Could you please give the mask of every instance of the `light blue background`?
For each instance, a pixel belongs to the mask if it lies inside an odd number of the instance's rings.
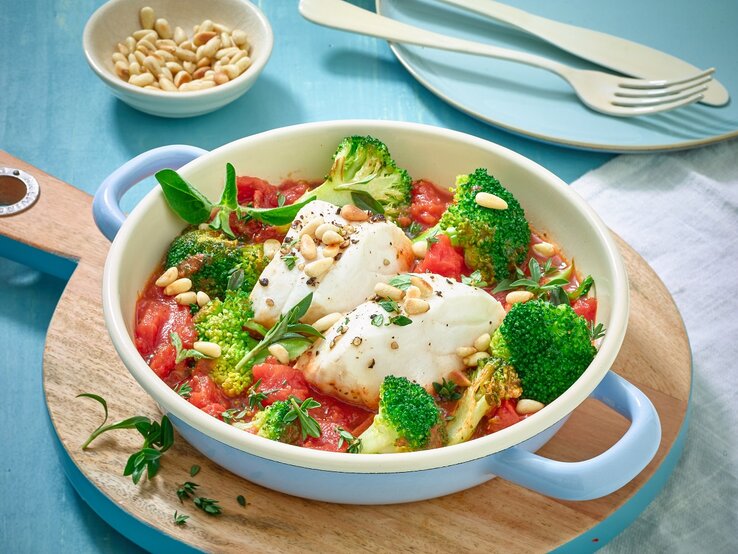
[[[609,155],[574,151],[527,140],[487,126],[450,108],[415,82],[395,60],[384,42],[315,27],[298,17],[295,1],[277,0],[258,2],[273,24],[276,40],[272,58],[256,86],[237,102],[213,114],[189,120],[167,120],[141,114],[114,99],[87,66],[80,46],[84,22],[102,2],[66,0],[21,2],[0,0],[0,148],[92,194],[105,176],[128,159],[150,148],[171,143],[188,143],[210,149],[240,137],[279,126],[326,119],[363,118],[395,119],[439,125],[477,135],[519,151],[569,181],[609,159]],[[0,487],[5,497],[0,506],[0,546],[6,552],[136,552],[137,547],[111,529],[84,504],[64,478],[45,409],[41,380],[41,361],[46,328],[65,283],[0,257],[0,282],[3,291],[0,312]],[[143,185],[126,197],[125,205],[131,207],[146,191]],[[627,545],[628,531],[617,541]]]

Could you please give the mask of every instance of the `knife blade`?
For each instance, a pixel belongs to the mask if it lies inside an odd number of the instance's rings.
[[[674,56],[644,45],[605,33],[553,20],[492,0],[439,0],[440,2],[462,8],[507,24],[517,29],[534,35],[573,55],[630,76],[651,79],[675,79],[698,73],[700,69]],[[726,88],[714,78],[708,85],[701,103],[713,106],[722,106],[728,103],[730,96]]]

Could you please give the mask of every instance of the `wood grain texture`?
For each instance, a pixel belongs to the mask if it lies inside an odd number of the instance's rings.
[[[103,394],[109,401],[111,421],[137,414],[159,417],[157,406],[134,381],[115,353],[104,325],[100,298],[102,268],[107,244],[89,217],[91,198],[58,181],[3,155],[1,159],[34,173],[42,187],[42,194],[51,204],[38,203],[28,214],[0,227],[2,233],[42,247],[44,238],[34,231],[34,215],[41,207],[59,209],[70,226],[61,226],[59,239],[51,246],[59,253],[81,259],[63,294],[49,328],[44,359],[44,387],[51,419],[64,447],[83,474],[108,497],[137,518],[182,541],[207,551],[225,552],[344,551],[417,551],[484,550],[540,551],[553,549],[592,528],[633,496],[658,467],[675,440],[686,413],[691,383],[690,350],[679,314],[663,284],[643,260],[622,241],[618,241],[631,278],[632,306],[628,332],[614,369],[644,391],[655,404],[662,421],[662,442],[653,462],[630,484],[605,498],[587,502],[566,502],[547,498],[498,479],[470,490],[439,499],[406,505],[384,506],[345,506],[305,500],[270,491],[235,476],[213,464],[180,439],[164,458],[160,475],[137,486],[121,474],[129,453],[141,447],[136,431],[121,431],[102,436],[84,453],[79,446],[102,419],[100,407],[91,400],[74,398],[82,391]],[[540,453],[557,460],[585,459],[604,451],[620,437],[628,425],[623,418],[590,399],[576,409],[566,425]],[[213,519],[188,504],[180,504],[174,492],[180,483],[189,479],[189,468],[195,463],[203,468],[196,478],[202,495],[220,500],[225,513]],[[177,510],[192,516],[184,528],[174,527],[171,516]],[[249,504],[240,508],[235,499],[241,493]]]

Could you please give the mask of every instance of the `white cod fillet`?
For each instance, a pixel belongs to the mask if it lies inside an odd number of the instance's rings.
[[[339,215],[340,208],[324,201],[312,201],[299,211],[283,243],[283,247],[295,241],[287,256],[296,256],[291,270],[284,259],[285,255],[279,251],[264,270],[251,294],[256,321],[268,327],[272,326],[281,314],[285,313],[312,291],[313,295],[311,307],[301,321],[311,323],[323,316],[335,312],[347,312],[374,295],[374,287],[377,282],[387,282],[394,275],[407,271],[413,262],[412,243],[398,226],[386,221],[349,222]],[[349,225],[356,230],[348,236],[348,245],[327,272],[319,277],[311,279],[304,271],[304,267],[311,262],[323,259],[323,246],[318,244],[316,259],[306,260],[299,250],[299,231],[317,217],[322,217],[324,221],[343,228]]]
[[[413,323],[403,326],[388,324],[390,316],[376,301],[364,302],[324,333],[325,339],[318,342],[298,359],[296,367],[302,370],[309,382],[323,392],[375,410],[378,406],[380,386],[386,375],[403,376],[431,391],[433,382],[441,382],[453,372],[464,368],[463,360],[456,353],[457,348],[471,346],[478,337],[487,332],[492,333],[501,323],[505,314],[503,306],[485,291],[438,275],[428,274],[415,274],[432,286],[434,292],[424,298],[431,307],[426,313],[409,316]],[[383,316],[384,324],[379,326],[372,325],[372,316]]]

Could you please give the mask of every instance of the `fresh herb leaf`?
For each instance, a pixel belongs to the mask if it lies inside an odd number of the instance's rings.
[[[108,418],[108,411],[107,402],[100,396],[90,393],[81,393],[77,397],[84,397],[93,399],[102,405],[104,410],[104,420],[92,433],[81,447],[83,450],[87,448],[91,442],[95,440],[98,436],[107,431],[118,429],[135,429],[138,424],[144,422],[150,423],[149,419],[143,416],[136,416],[105,426]]]
[[[384,316],[381,314],[373,314],[371,317],[371,323],[373,326],[380,327],[383,325],[384,321]]]
[[[440,398],[444,400],[451,401],[458,400],[461,396],[461,392],[456,389],[458,389],[458,385],[452,381],[448,381],[443,377],[442,383],[434,382],[433,386],[436,393]]]
[[[248,410],[246,409],[231,408],[221,413],[222,418],[223,417],[224,422],[230,425],[237,421],[242,420],[247,414]]]
[[[245,273],[243,268],[239,267],[236,267],[229,271],[229,276],[227,284],[227,290],[239,290],[243,284],[245,277]]]
[[[197,475],[200,471],[201,467],[199,465],[195,464],[196,465],[192,465],[190,469],[190,475],[193,477]]]
[[[290,224],[294,219],[299,210],[311,201],[315,200],[314,195],[301,202],[288,205],[281,205],[275,208],[262,208],[244,207],[240,208],[242,215],[248,219],[254,219],[273,226],[282,226]]]
[[[386,311],[390,313],[395,312],[399,312],[400,310],[399,304],[395,301],[386,297],[378,302],[379,306],[383,308]]]
[[[192,392],[192,388],[189,382],[186,381],[179,384],[174,390],[182,397],[186,399],[189,399]]]
[[[405,231],[406,235],[411,239],[416,238],[423,230],[421,225],[414,220],[408,227]]]
[[[176,352],[175,363],[179,363],[188,358],[200,359],[209,357],[199,351],[192,349],[184,349],[181,339],[176,332],[169,333],[172,344],[175,348]]]
[[[297,256],[294,254],[290,254],[282,256],[282,259],[289,270],[291,270],[295,267],[297,259]]]
[[[271,391],[258,391],[261,384],[261,377],[252,385],[248,398],[248,404],[250,409],[252,410],[257,409],[264,409],[263,402]]]
[[[195,225],[208,221],[213,207],[212,203],[200,192],[186,181],[175,171],[171,169],[163,169],[156,173],[155,177],[159,183],[166,200],[171,209],[182,219],[188,223]]]
[[[569,298],[565,290],[560,286],[558,286],[548,291],[549,302],[554,305],[559,305],[564,304],[569,305],[570,303]]]
[[[438,229],[435,229],[432,233],[427,236],[425,240],[426,240],[428,246],[430,246],[438,242],[439,240],[437,236],[438,234]]]
[[[561,277],[554,278],[542,283],[541,281],[550,269],[545,266],[542,268],[539,263],[535,258],[531,258],[528,265],[530,277],[526,277],[521,269],[516,267],[516,271],[519,278],[515,280],[505,279],[499,282],[493,290],[493,294],[523,288],[531,293],[536,297],[546,296],[555,303],[564,303],[562,298],[557,290],[569,283],[568,279]]]
[[[361,209],[370,211],[374,213],[383,215],[385,212],[383,206],[372,196],[368,192],[361,190],[363,191],[352,191],[351,194],[352,202]]]
[[[177,496],[181,502],[188,499],[192,498],[195,494],[195,490],[200,486],[193,482],[186,481],[178,488],[176,492]]]
[[[582,297],[586,297],[589,291],[594,284],[594,280],[591,275],[588,275],[579,285],[576,289],[568,294],[570,300],[574,301]]]
[[[216,215],[209,225],[214,230],[221,229],[229,238],[235,238],[235,235],[230,226],[230,215],[234,212],[238,212],[239,208],[237,196],[236,172],[232,164],[226,163],[226,182],[218,205],[219,209]]]
[[[400,326],[406,326],[412,323],[412,320],[406,316],[402,315],[398,315],[390,318],[390,324],[392,324]]]
[[[388,284],[392,286],[401,290],[407,290],[411,284],[411,276],[407,274],[401,274],[403,275],[398,275],[394,277],[390,280]]]
[[[475,270],[471,275],[467,276],[462,276],[462,283],[468,285],[478,287],[485,287],[489,284],[483,280],[481,272],[479,270]]]
[[[593,321],[589,326],[590,336],[593,341],[598,339],[604,337],[606,330],[601,322],[595,326]]]
[[[236,499],[238,503],[241,507],[245,507],[247,503],[245,497],[242,495],[238,495]]]
[[[300,425],[301,433],[303,442],[308,436],[317,437],[321,437],[321,432],[320,425],[313,417],[309,415],[308,410],[319,407],[321,404],[310,397],[298,404],[299,400],[292,395],[289,400],[292,407],[290,411],[284,416],[284,421],[289,423],[297,419]]]
[[[338,448],[340,449],[345,441],[347,445],[347,453],[359,453],[361,448],[361,439],[352,435],[352,434],[341,427],[338,427],[337,430],[339,435],[338,444]]]
[[[190,516],[183,514],[179,514],[176,510],[174,513],[173,519],[173,523],[178,526],[182,526],[185,525]]]
[[[202,510],[209,515],[218,515],[223,511],[219,505],[219,501],[203,497],[195,497],[194,502],[195,506]]]

